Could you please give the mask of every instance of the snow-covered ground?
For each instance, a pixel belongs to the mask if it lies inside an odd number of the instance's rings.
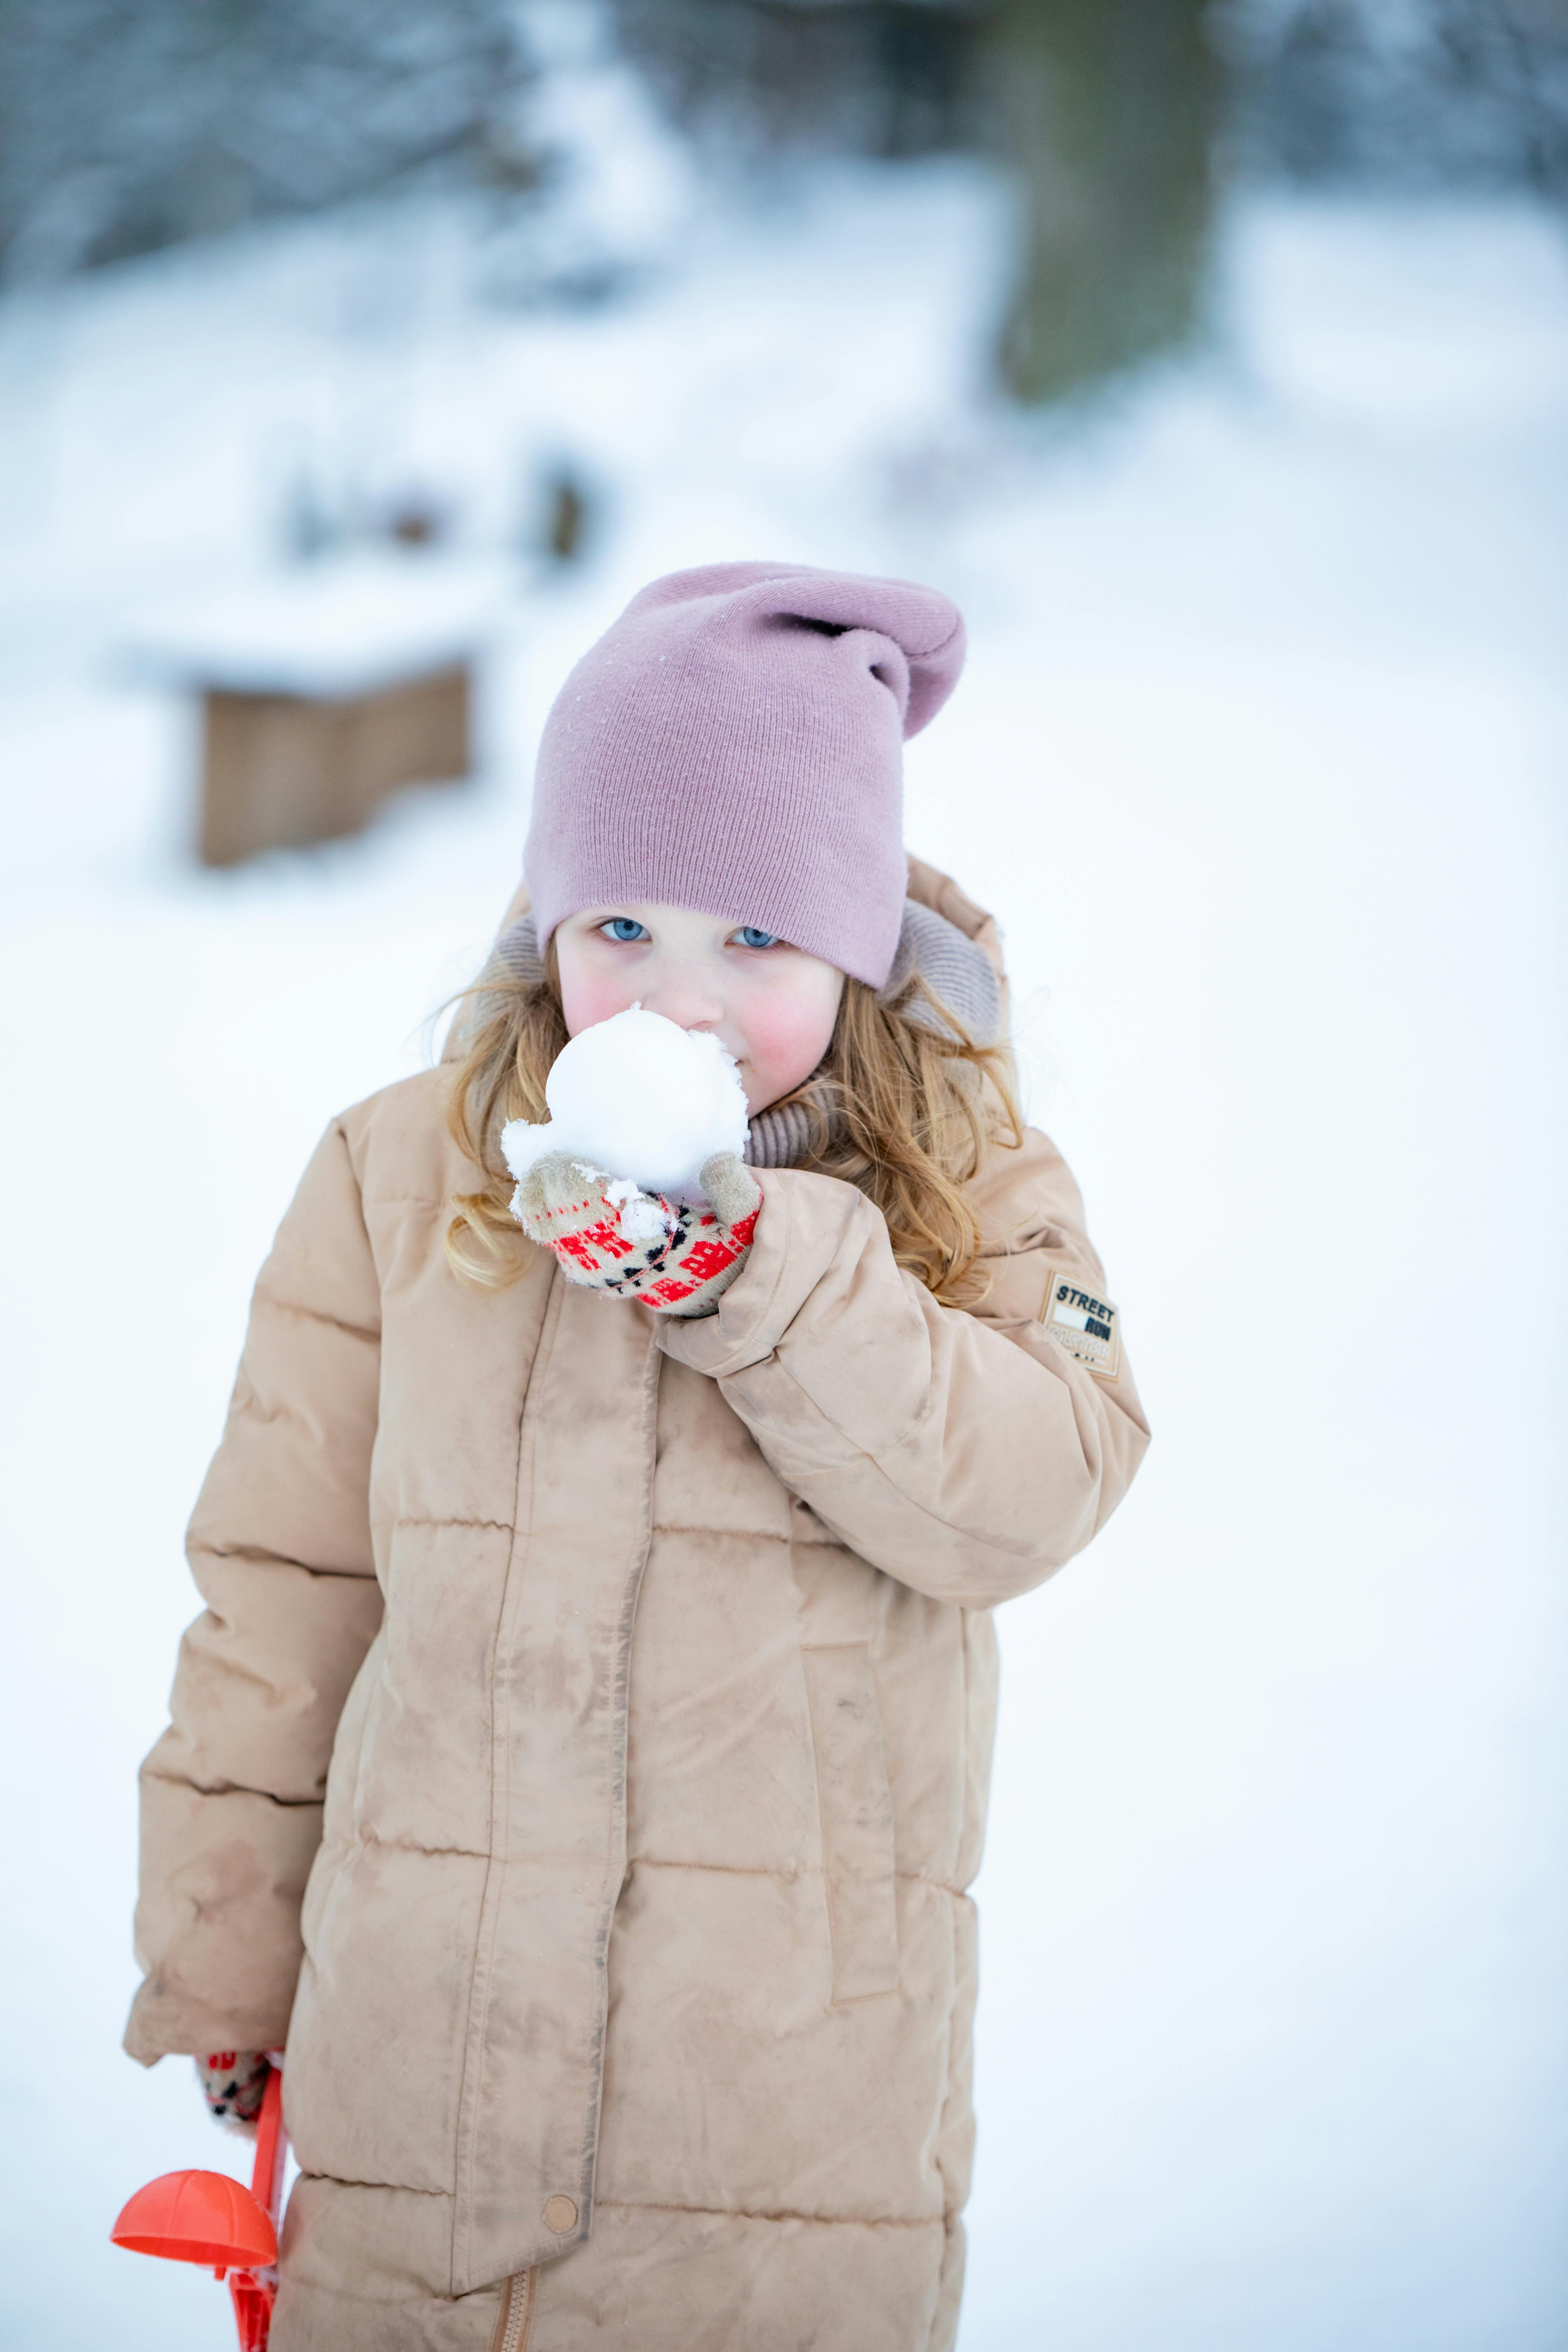
[[[758,552],[932,577],[965,603],[974,638],[969,677],[910,760],[910,837],[1003,917],[1035,1108],[1079,1168],[1158,1436],[1138,1488],[1094,1552],[1004,1618],[1005,1698],[984,1905],[978,2151],[965,2352],[1550,2352],[1563,2342],[1564,2034],[1562,1234],[1568,277],[1560,227],[1531,210],[1238,201],[1228,226],[1215,346],[1066,423],[1010,426],[974,391],[1003,239],[994,190],[952,165],[819,173],[790,204],[745,218],[697,200],[680,268],[594,311],[487,309],[465,217],[428,206],[175,257],[0,316],[0,997],[7,1014],[3,1304],[5,2033],[0,2338],[21,2352],[216,2347],[229,2324],[213,2283],[107,2247],[119,2200],[160,2168],[244,2159],[204,2122],[183,2066],[141,2074],[116,2049],[130,1990],[134,1763],[159,1728],[177,1630],[191,1612],[180,1531],[221,1417],[255,1265],[323,1120],[426,1052],[430,1013],[474,964],[516,878],[531,742],[566,663],[643,577],[687,561]],[[493,570],[541,471],[565,456],[598,495],[591,560],[554,582],[517,568],[487,675],[481,782],[405,796],[365,839],[216,876],[189,863],[191,718],[121,658],[153,608],[242,588],[267,557],[286,478],[302,461],[368,498],[419,480],[462,509],[465,539],[446,562]]]

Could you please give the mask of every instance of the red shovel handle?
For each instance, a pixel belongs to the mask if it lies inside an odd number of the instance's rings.
[[[281,2219],[281,2193],[288,2142],[282,2121],[282,2066],[274,2059],[268,2074],[258,2125],[257,2149],[252,2179],[252,2194],[277,2228]]]
[[[281,2192],[288,2144],[282,2120],[282,2067],[274,2060],[268,2074],[258,2124],[257,2150],[253,2170],[252,2195],[277,2231],[281,2217]],[[231,2272],[228,2281],[240,2352],[266,2352],[277,2286],[276,2262],[258,2270]]]

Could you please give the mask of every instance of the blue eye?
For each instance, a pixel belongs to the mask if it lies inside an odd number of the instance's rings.
[[[778,937],[753,926],[744,926],[738,930],[735,937],[739,943],[747,949],[759,950],[770,948],[781,943]]]
[[[636,919],[627,918],[616,918],[608,919],[598,927],[603,935],[619,943],[632,943],[650,938],[645,926]]]

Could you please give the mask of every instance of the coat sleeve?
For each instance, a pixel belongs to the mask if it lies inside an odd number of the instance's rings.
[[[300,1917],[304,1885],[320,1838],[327,1769],[342,1703],[381,1622],[367,1514],[370,1458],[377,1422],[380,1293],[345,1137],[334,1125],[313,1156],[260,1276],[225,1433],[197,1502],[187,1541],[193,1573],[206,1607],[182,1640],[168,1726],[142,1766],[141,1891],[136,1917],[137,1958],[144,1972],[125,2037],[129,2053],[149,2065],[166,2053],[280,2047],[286,2035],[301,1953]]]
[[[882,1213],[853,1186],[820,1174],[756,1171],[765,1199],[751,1258],[712,1318],[688,1323],[662,1318],[658,1341],[668,1353],[714,1378],[783,1482],[858,1555],[921,1592],[964,1606],[987,1606],[1032,1588],[1089,1542],[1126,1491],[1149,1436],[1126,1364],[1111,1381],[1089,1369],[1049,1336],[1045,1317],[1057,1280],[1068,1276],[1104,1297],[1103,1274],[1084,1234],[1077,1189],[1047,1139],[1030,1132],[1021,1151],[998,1152],[973,1194],[982,1220],[990,1290],[973,1313],[943,1307],[895,1262]]]

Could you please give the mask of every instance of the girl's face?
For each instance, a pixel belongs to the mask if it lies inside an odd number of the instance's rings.
[[[833,966],[759,929],[676,907],[641,902],[619,902],[584,910],[563,922],[554,932],[563,1016],[572,1036],[639,1003],[685,1029],[711,1032],[735,1059],[752,1116],[790,1092],[815,1071],[830,1043],[843,988],[843,974]]]

